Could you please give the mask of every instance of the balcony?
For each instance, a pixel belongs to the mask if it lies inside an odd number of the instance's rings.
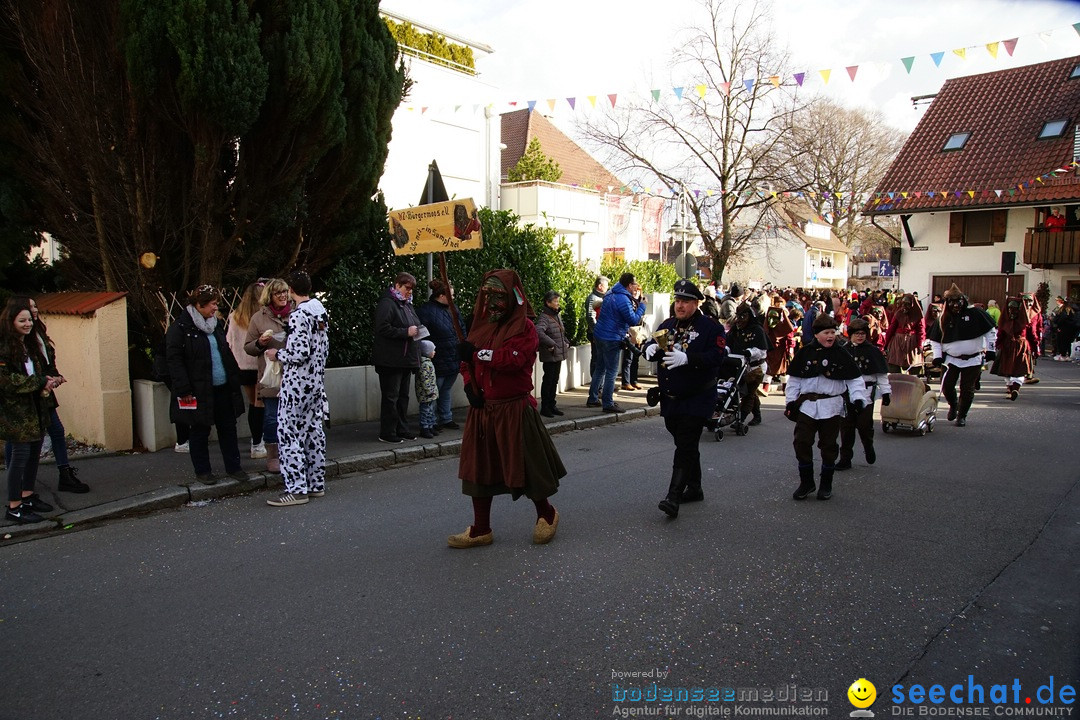
[[[1058,265],[1080,264],[1080,230],[1074,229],[1052,232],[1039,228],[1028,228],[1025,234],[1023,257],[1023,263],[1035,268],[1049,268]]]

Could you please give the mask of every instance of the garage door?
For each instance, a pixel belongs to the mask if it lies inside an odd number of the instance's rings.
[[[1006,296],[1015,296],[1024,291],[1025,276],[1021,275],[1013,275],[994,274],[990,275],[962,275],[954,276],[942,275],[933,277],[933,293],[941,295],[954,283],[967,295],[970,303],[980,303],[985,306],[989,299],[995,299],[1000,307],[1004,309]]]

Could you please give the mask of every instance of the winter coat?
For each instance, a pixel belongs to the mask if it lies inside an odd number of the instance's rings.
[[[566,339],[565,330],[559,313],[546,306],[537,318],[535,324],[539,342],[539,358],[541,362],[561,362],[565,360],[570,345]]]
[[[172,399],[170,405],[170,420],[174,423],[182,423],[194,426],[211,426],[215,424],[210,336],[197,327],[185,308],[176,321],[171,324],[166,334],[166,354],[171,382]],[[233,405],[233,416],[238,417],[244,413],[245,404],[239,383],[239,369],[227,342],[223,324],[220,319],[213,333],[226,374],[226,379]],[[198,403],[195,409],[179,409],[177,398],[193,395]]]
[[[282,333],[286,331],[287,319],[280,319],[274,315],[268,307],[264,306],[260,311],[251,317],[243,346],[244,351],[249,355],[257,358],[257,377],[261,379],[267,363],[265,352],[269,349],[280,349],[285,347],[287,341],[270,338],[265,344],[258,342],[260,337],[267,329],[275,333]],[[256,389],[258,398],[279,397],[279,387],[265,388],[257,382]]]
[[[605,297],[594,330],[594,334],[597,339],[612,342],[621,342],[626,336],[630,326],[639,324],[644,316],[646,308],[644,302],[635,303],[627,287],[617,282]]]
[[[372,364],[377,368],[383,367],[395,369],[415,369],[419,367],[419,342],[408,334],[408,327],[422,325],[412,304],[394,296],[389,287],[378,301],[375,311],[375,336],[372,351]]]
[[[423,304],[417,312],[417,316],[430,333],[428,339],[435,345],[436,353],[433,361],[436,377],[456,376],[459,371],[460,362],[457,354],[458,336],[454,328],[454,319],[449,306],[432,299]],[[464,323],[458,323],[464,337],[465,331]]]
[[[598,319],[597,310],[597,304],[603,302],[604,296],[594,289],[586,298],[584,308],[586,320],[586,329],[588,338],[592,341]]]
[[[35,442],[43,438],[50,421],[50,411],[52,406],[42,394],[46,384],[46,369],[38,357],[33,360],[34,373],[27,376],[24,359],[1,358],[0,363],[0,439],[14,443]]]
[[[419,403],[432,402],[439,398],[439,392],[436,377],[436,370],[432,359],[426,356],[421,356],[419,370],[416,376],[414,385],[417,400]],[[436,350],[436,358],[438,353]]]

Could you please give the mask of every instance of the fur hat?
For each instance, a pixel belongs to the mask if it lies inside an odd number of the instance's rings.
[[[751,303],[744,302],[736,307],[736,316],[743,314],[748,315],[752,319],[757,317],[754,307]]]
[[[825,313],[819,313],[815,318],[812,325],[812,331],[815,334],[824,330],[831,329],[836,330],[838,326],[835,320],[832,316]]]
[[[860,317],[851,319],[847,326],[849,336],[857,332],[861,332],[868,333],[869,329],[869,324],[867,320]]]

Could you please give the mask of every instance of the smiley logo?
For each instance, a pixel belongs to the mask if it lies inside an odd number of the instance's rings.
[[[864,709],[873,704],[876,699],[876,688],[872,683],[864,678],[860,678],[851,685],[848,690],[848,698],[852,705],[857,708]]]

